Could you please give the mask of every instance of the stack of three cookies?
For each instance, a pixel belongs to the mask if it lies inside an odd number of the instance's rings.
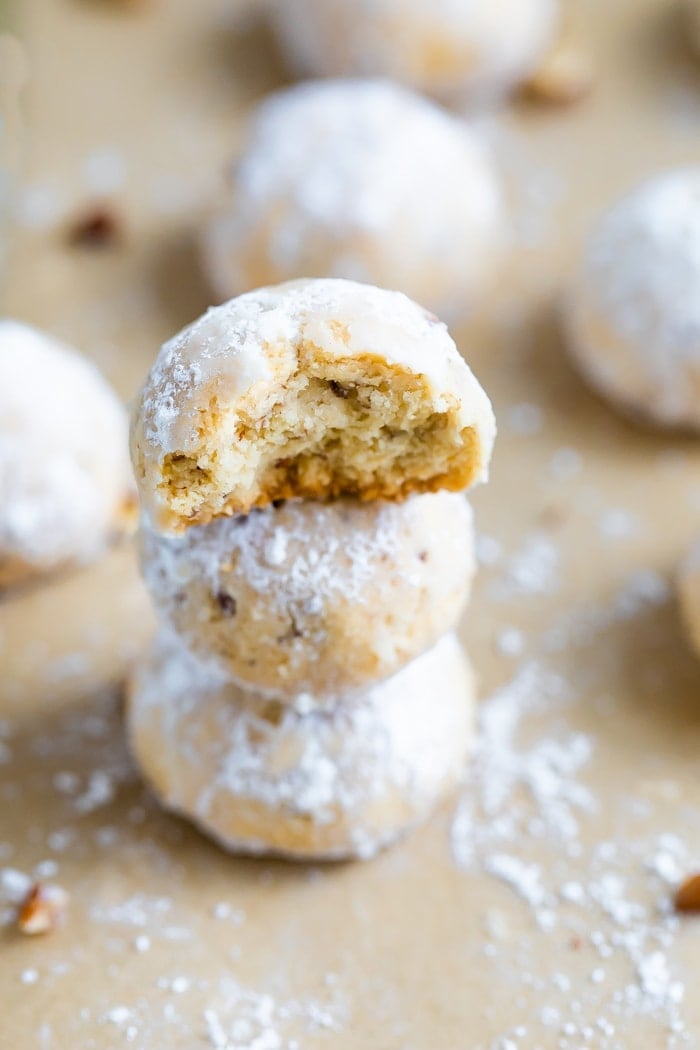
[[[468,595],[474,567],[471,512],[461,491],[486,473],[495,431],[490,405],[443,326],[404,296],[345,281],[300,281],[255,292],[215,308],[163,348],[143,389],[134,419],[132,453],[143,505],[142,560],[144,575],[164,624],[159,641],[132,677],[128,729],[142,771],[167,806],[194,820],[230,849],[308,857],[369,856],[423,817],[459,778],[469,747],[473,701],[470,669],[453,632]]]

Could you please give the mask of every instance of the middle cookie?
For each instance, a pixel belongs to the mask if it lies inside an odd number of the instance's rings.
[[[466,603],[475,566],[471,509],[462,494],[440,493],[413,496],[403,503],[340,501],[331,503],[291,502],[189,529],[182,537],[165,536],[144,529],[141,545],[142,571],[159,611],[195,653],[215,659],[223,670],[239,683],[283,700],[307,692],[316,700],[332,700],[392,675],[455,626]]]

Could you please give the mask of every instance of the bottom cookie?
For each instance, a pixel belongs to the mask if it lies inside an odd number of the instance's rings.
[[[163,636],[132,677],[129,690],[128,727],[132,749],[145,777],[166,807],[190,819],[232,851],[322,859],[369,857],[427,816],[438,800],[458,783],[471,746],[474,711],[474,689],[471,668],[455,636],[450,634],[392,678],[369,689],[351,705],[316,709],[310,697],[301,694],[295,706],[273,701],[243,691],[197,661],[175,641]]]

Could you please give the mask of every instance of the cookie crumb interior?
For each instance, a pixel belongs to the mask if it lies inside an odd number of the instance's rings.
[[[437,411],[425,377],[368,357],[327,359],[311,343],[300,346],[298,367],[272,403],[263,407],[256,403],[254,388],[245,402],[236,406],[236,419],[227,427],[227,408],[212,398],[200,421],[201,446],[187,455],[172,451],[163,459],[161,493],[174,515],[192,524],[203,524],[220,515],[243,513],[278,499],[298,498],[322,500],[348,496],[362,499],[402,499],[414,493],[467,487],[481,469],[478,438],[470,426],[460,432],[455,421],[457,400],[445,394],[443,410]]]

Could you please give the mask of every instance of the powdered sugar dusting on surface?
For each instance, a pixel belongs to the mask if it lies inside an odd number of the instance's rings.
[[[603,687],[611,668],[601,656],[599,667],[582,665],[573,678],[558,671],[558,654],[572,644],[584,653],[607,632],[659,609],[669,599],[666,582],[650,570],[636,570],[606,604],[567,618],[542,634],[542,657],[526,657],[509,682],[481,704],[475,759],[452,825],[452,849],[456,863],[466,873],[486,873],[522,904],[522,922],[495,903],[485,919],[484,954],[504,978],[505,973],[522,988],[514,1013],[523,1019],[489,1045],[489,1050],[546,1045],[569,1050],[591,1045],[606,1050],[629,1046],[634,1035],[670,1048],[696,1045],[684,1019],[685,985],[675,957],[680,923],[671,906],[672,889],[698,864],[681,836],[656,830],[664,804],[674,798],[672,783],[638,792],[599,795],[594,774],[608,743],[573,727],[580,722],[580,693]],[[557,945],[555,970],[542,937]],[[555,633],[562,646],[550,647]]]
[[[537,530],[523,536],[520,548],[510,555],[500,575],[490,582],[490,596],[497,601],[506,601],[518,596],[549,594],[557,591],[559,584],[559,575],[560,553],[556,544],[545,532]]]
[[[255,991],[240,984],[231,976],[212,983],[181,977],[160,983],[174,993],[179,1005],[176,1009],[174,1000],[167,1000],[162,1009],[161,1015],[155,1022],[141,1003],[132,1008],[122,1005],[111,1007],[98,1018],[99,1024],[117,1027],[127,1044],[134,1044],[147,1050],[159,1050],[182,1035],[181,1010],[193,1011],[198,1018],[191,1032],[192,1046],[209,1047],[213,1050],[301,1050],[307,1036],[340,1031],[347,1019],[347,1006],[341,995],[334,991],[321,998],[278,998],[269,993]]]
[[[116,697],[107,694],[98,701],[54,712],[44,732],[28,731],[21,718],[0,724],[10,758],[0,779],[1,805],[34,805],[35,793],[51,800],[51,817],[43,806],[26,829],[26,841],[0,841],[0,925],[9,937],[21,904],[35,882],[51,878],[71,887],[72,904],[66,928],[35,943],[30,962],[5,960],[6,970],[24,1004],[49,999],[66,1004],[57,1012],[35,1006],[21,1041],[52,1050],[63,1045],[86,1045],[88,1029],[97,1044],[131,1045],[153,1050],[175,1045],[232,1050],[299,1050],[311,1038],[323,1041],[344,1030],[352,1010],[342,984],[330,970],[298,987],[283,968],[272,965],[258,987],[238,977],[241,936],[248,922],[228,860],[219,871],[219,899],[209,911],[181,896],[183,868],[177,852],[185,837],[179,824],[166,821],[140,781],[125,749]],[[105,982],[99,991],[81,992],[83,966],[96,967],[98,958]],[[41,858],[23,869],[12,862],[13,853]],[[24,781],[17,771],[28,768],[33,753],[38,762],[35,776]],[[261,894],[275,874],[263,869],[256,878]],[[219,953],[220,964],[211,973],[212,951]],[[70,938],[77,924],[86,935]],[[210,861],[207,882],[215,877]]]

